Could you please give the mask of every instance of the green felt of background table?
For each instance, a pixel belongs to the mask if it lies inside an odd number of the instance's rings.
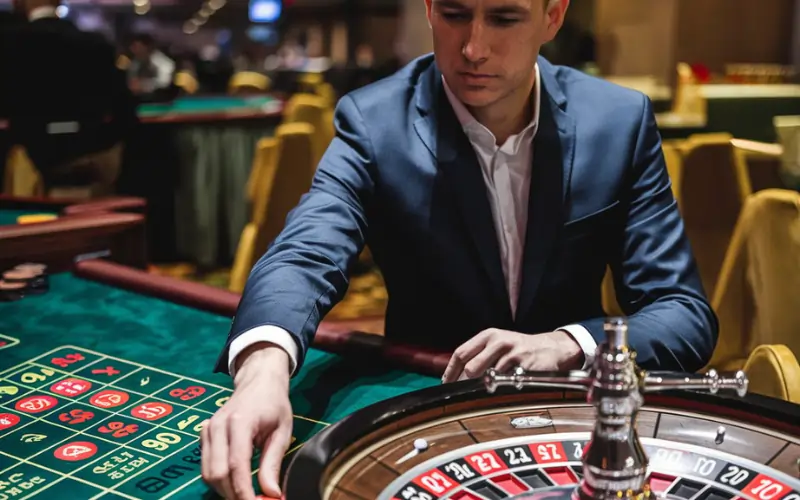
[[[64,345],[71,345],[218,385],[224,388],[233,387],[228,376],[212,373],[212,369],[228,332],[231,319],[81,279],[69,274],[51,276],[51,290],[45,295],[28,297],[18,302],[0,303],[0,333],[20,340],[19,345],[0,350],[0,372]],[[295,415],[331,424],[358,409],[384,399],[440,383],[437,379],[379,366],[367,360],[353,360],[312,349],[302,370],[292,381],[291,398]],[[295,418],[295,435],[299,441],[305,441],[325,426]],[[196,478],[193,483],[170,498],[199,498],[208,489]],[[65,489],[57,487],[60,498],[80,498],[78,489],[70,496]],[[160,498],[156,495],[140,498]]]
[[[222,96],[208,96],[206,97],[182,97],[167,103],[147,103],[139,106],[139,115],[145,117],[158,116],[164,114],[196,114],[217,113],[261,108],[276,102],[274,98],[268,96],[248,97]]]
[[[5,225],[13,225],[17,224],[17,219],[19,216],[35,214],[45,214],[50,215],[55,213],[43,211],[19,210],[0,210],[0,226]]]

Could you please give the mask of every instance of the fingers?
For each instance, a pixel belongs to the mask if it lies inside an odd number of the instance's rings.
[[[203,480],[210,484],[211,477],[210,472],[210,465],[212,448],[209,436],[209,425],[210,421],[206,420],[202,426],[200,436],[201,442],[200,446],[201,450],[201,473]]]
[[[465,366],[461,377],[465,379],[472,379],[480,376],[489,368],[495,365],[495,362],[510,350],[512,346],[497,342],[489,342],[487,346],[470,361]]]
[[[202,428],[201,435],[203,440],[202,459],[203,479],[225,498],[234,498],[230,480],[229,470],[227,425],[224,418],[218,413]]]
[[[444,372],[442,379],[443,384],[457,381],[461,376],[464,368],[474,357],[484,349],[493,330],[484,330],[474,337],[460,346],[452,355]]]
[[[255,492],[253,488],[250,463],[252,455],[253,430],[252,423],[245,422],[235,414],[229,416],[228,427],[228,439],[230,450],[229,459],[230,485],[236,499],[251,500],[255,499]]]
[[[261,488],[266,496],[277,498],[281,498],[281,493],[279,483],[279,478],[282,461],[290,442],[292,430],[291,419],[288,423],[284,422],[280,423],[277,429],[268,437],[264,447],[261,464],[258,476]]]
[[[500,358],[495,365],[495,369],[500,373],[506,373],[520,365],[520,360],[518,354],[512,350],[508,352],[501,357]]]

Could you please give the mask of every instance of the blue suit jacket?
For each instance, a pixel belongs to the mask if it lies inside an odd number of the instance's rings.
[[[417,59],[393,76],[343,96],[335,113],[336,136],[321,161],[311,189],[289,215],[284,230],[252,270],[217,370],[226,371],[228,345],[237,336],[259,325],[276,324],[291,333],[300,345],[299,366],[321,319],[347,291],[348,272],[366,242],[382,271],[389,296],[385,336],[405,342],[452,349],[484,329],[493,327],[534,334],[576,323],[583,325],[598,342],[604,340],[601,284],[607,264],[612,266],[619,303],[629,317],[630,344],[638,351],[637,361],[645,368],[694,371],[707,364],[717,340],[717,321],[705,297],[662,156],[660,139],[649,100],[644,95],[539,59],[542,89],[539,129],[535,141],[521,291],[516,319],[512,318],[488,199],[478,160],[445,95],[441,75],[431,54]]]

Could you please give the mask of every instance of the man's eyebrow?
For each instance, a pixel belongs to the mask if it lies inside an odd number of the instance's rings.
[[[522,15],[529,14],[530,10],[521,6],[513,4],[508,4],[489,8],[490,9],[486,9],[491,13],[495,15],[504,15],[513,14]]]
[[[523,7],[517,4],[509,3],[509,4],[494,6],[487,9],[487,11],[495,15],[504,15],[513,14],[522,15],[529,14],[530,10]],[[435,0],[436,6],[440,8],[455,9],[468,9],[470,8],[457,0]]]
[[[435,0],[435,5],[440,8],[459,9],[466,9],[467,7],[459,1],[455,0]]]

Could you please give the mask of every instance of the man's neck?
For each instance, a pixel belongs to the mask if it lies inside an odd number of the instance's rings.
[[[509,137],[522,131],[530,122],[532,118],[532,110],[531,101],[535,88],[535,73],[533,73],[528,84],[517,89],[507,96],[490,106],[478,108],[468,107],[471,114],[495,136],[497,145],[502,145]]]

